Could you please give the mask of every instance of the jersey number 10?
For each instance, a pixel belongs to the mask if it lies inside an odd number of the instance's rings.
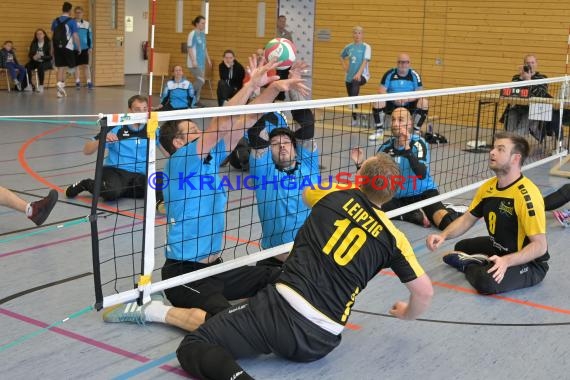
[[[366,241],[366,235],[365,231],[358,227],[353,227],[347,233],[347,230],[350,225],[350,220],[348,219],[336,220],[334,224],[337,227],[335,231],[329,239],[322,251],[329,256],[333,251],[333,258],[336,263],[341,266],[347,265],[353,258]]]

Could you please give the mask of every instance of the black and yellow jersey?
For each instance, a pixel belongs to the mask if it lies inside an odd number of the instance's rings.
[[[500,256],[519,251],[530,242],[528,237],[539,234],[545,234],[546,228],[545,210],[543,197],[534,183],[522,175],[519,179],[505,188],[498,188],[498,179],[495,177],[486,182],[477,192],[469,208],[470,213],[478,218],[483,217],[497,254]],[[543,256],[539,257],[537,261],[547,261],[549,257],[547,251]]]
[[[356,297],[382,268],[391,268],[404,283],[415,279],[425,273],[417,261],[411,246],[404,234],[397,229],[383,212],[373,207],[364,194],[358,189],[351,189],[339,191],[325,191],[308,189],[304,197],[309,203],[314,204],[310,215],[297,235],[290,255],[277,282],[285,285],[301,296],[316,310],[337,323],[345,325]]]

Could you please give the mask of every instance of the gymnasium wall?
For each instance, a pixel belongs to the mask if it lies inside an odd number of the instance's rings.
[[[93,1],[95,17],[90,16],[90,0],[71,0],[73,6],[83,6],[85,18],[95,25],[95,31],[96,37],[94,42],[93,73],[96,85],[124,85],[123,67],[124,63],[122,46],[117,46],[116,37],[122,37],[124,28],[123,24],[124,16],[124,0],[116,0],[117,12],[117,26],[114,30],[111,25],[111,0]],[[17,57],[21,65],[25,65],[28,61],[27,54],[36,29],[41,28],[45,29],[51,39],[51,33],[50,29],[52,20],[62,14],[61,9],[64,1],[42,0],[22,0],[18,1],[3,1],[2,6],[2,22],[0,22],[0,43],[3,44],[5,40],[11,40],[15,43]],[[51,75],[51,86],[55,85],[55,75]],[[73,83],[74,79],[70,76],[68,83]],[[0,82],[5,87],[5,83],[1,80]]]
[[[315,40],[314,83],[313,93],[315,98],[346,96],[341,83],[334,87],[333,83],[342,82],[343,78],[338,61],[338,55],[345,44],[352,41],[351,30],[354,25],[362,25],[365,30],[365,41],[372,46],[371,83],[363,88],[362,94],[374,93],[384,72],[395,65],[398,52],[410,52],[413,67],[422,74],[425,88],[429,89],[507,81],[516,73],[524,55],[529,52],[537,54],[540,71],[552,77],[564,74],[567,48],[568,30],[570,26],[570,2],[547,0],[539,2],[525,2],[510,0],[499,1],[483,0],[477,1],[447,0],[371,1],[340,2],[332,0],[319,0],[317,3],[315,33],[325,30],[330,32],[330,41]]]
[[[207,48],[213,64],[213,76],[212,85],[215,98],[215,93],[218,77],[218,65],[222,61],[223,51],[227,49],[235,50],[237,60],[246,68],[248,62],[248,56],[264,45],[275,32],[275,25],[277,5],[276,1],[266,1],[265,35],[269,37],[256,38],[257,20],[257,1],[247,0],[238,2],[215,0],[210,2],[210,14],[208,20]],[[184,1],[184,24],[182,33],[176,33],[176,1],[159,1],[159,7],[156,18],[155,47],[156,52],[171,52],[171,67],[175,65],[182,65],[189,76],[186,67],[186,53],[181,52],[181,44],[186,44],[188,35],[193,29],[192,20],[201,13],[201,1]],[[211,97],[207,83],[202,90],[202,97]]]
[[[344,46],[352,41],[352,26],[361,25],[365,28],[365,41],[372,46],[371,82],[362,89],[362,95],[375,93],[382,74],[389,68],[395,66],[397,54],[404,50],[411,55],[413,67],[421,73],[426,89],[509,81],[527,52],[536,53],[540,71],[552,77],[564,74],[570,16],[570,3],[548,0],[525,7],[520,1],[506,0],[501,2],[486,0],[476,2],[459,0],[410,0],[406,2],[387,0],[381,2],[361,0],[346,3],[335,0],[316,0],[314,35],[313,70],[313,98],[321,98],[345,96],[344,77],[339,61],[339,54]],[[258,1],[248,0],[237,2],[211,0],[208,41],[210,55],[217,65],[225,48],[233,48],[241,62],[246,63],[246,57],[273,36],[277,12],[277,1],[266,1],[265,38],[256,38],[256,14]],[[200,1],[184,2],[184,33],[174,33],[175,1],[160,1],[156,33],[158,51],[168,50],[173,54],[173,63],[185,63],[184,54],[180,53],[180,42],[185,41],[187,34],[192,28],[190,22],[200,11]],[[217,68],[215,68],[213,86],[217,80]]]

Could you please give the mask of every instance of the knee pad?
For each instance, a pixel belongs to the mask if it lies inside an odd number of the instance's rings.
[[[462,214],[450,209],[447,209],[448,213],[443,217],[438,226],[439,229],[443,231],[446,227],[450,225],[453,221],[460,217]]]
[[[293,119],[299,124],[301,128],[297,129],[294,133],[296,139],[303,140],[308,140],[314,138],[314,116],[311,110],[307,109],[297,109],[291,111]]]
[[[385,115],[384,112],[384,108],[372,108],[373,115],[375,124],[378,125],[379,125],[383,124],[384,120],[383,120]]]
[[[113,186],[106,181],[104,180],[103,179],[100,191],[100,196],[106,201],[113,201],[121,197],[121,192],[120,188],[117,188],[117,186]]]
[[[568,202],[570,201],[570,183],[563,185],[559,190],[564,199]]]
[[[413,113],[414,125],[419,128],[422,126],[427,118],[428,112],[429,111],[417,108]]]
[[[570,184],[566,184],[554,192],[544,197],[545,209],[548,211],[553,210],[562,206],[570,201]]]

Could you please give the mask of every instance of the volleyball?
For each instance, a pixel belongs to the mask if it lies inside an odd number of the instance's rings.
[[[267,43],[264,51],[264,55],[267,61],[274,59],[281,63],[275,68],[278,70],[284,70],[290,68],[293,63],[295,62],[297,49],[293,42],[287,39],[283,38],[274,38]]]

